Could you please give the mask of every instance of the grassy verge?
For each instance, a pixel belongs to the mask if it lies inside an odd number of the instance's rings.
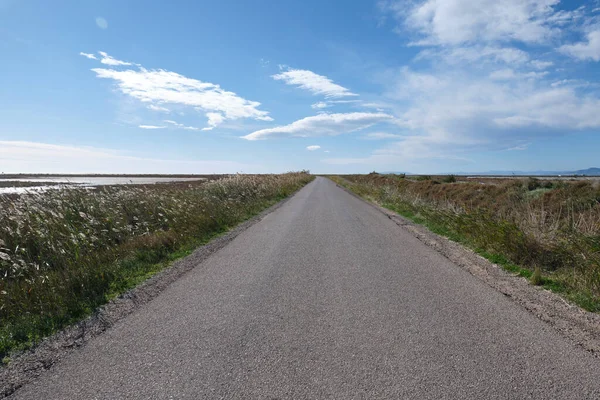
[[[130,187],[104,187],[98,190],[68,189],[16,196],[0,196],[0,359],[14,351],[27,348],[43,338],[89,315],[102,304],[137,285],[163,269],[175,260],[191,253],[194,249],[288,196],[313,179],[307,172],[260,176],[238,175],[211,182],[201,182]]]
[[[469,247],[484,257],[511,272],[526,278],[532,283],[553,291],[589,311],[600,313],[600,190],[591,182],[563,182],[559,184],[528,179],[498,182],[485,187],[478,182],[458,182],[454,179],[435,181],[431,178],[410,180],[405,177],[370,174],[339,177],[329,177],[334,181],[370,201],[374,202],[399,214],[414,222],[425,226],[433,232]]]

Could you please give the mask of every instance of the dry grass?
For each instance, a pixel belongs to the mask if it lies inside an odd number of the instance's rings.
[[[96,190],[70,188],[17,196],[0,196],[0,357],[12,350],[28,346],[45,336],[89,314],[100,305],[155,273],[175,258],[188,253],[193,248],[257,213],[295,191],[313,178],[303,172],[278,175],[237,175],[210,182],[180,183],[130,187],[124,186],[103,187]]]
[[[451,179],[445,183],[443,179],[416,180],[389,175],[371,174],[346,176],[338,181],[354,191],[471,247],[483,254],[510,266],[523,268],[532,274],[539,268],[535,279],[537,283],[546,282],[548,287],[566,293],[570,298],[589,310],[600,311],[600,188],[597,181],[546,181],[533,178],[498,180],[483,182]]]

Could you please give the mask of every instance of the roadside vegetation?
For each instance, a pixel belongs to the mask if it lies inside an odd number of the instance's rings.
[[[236,175],[209,182],[178,183],[142,186],[107,186],[92,190],[71,188],[19,195],[0,195],[0,358],[7,356],[11,351],[26,348],[58,330],[91,314],[96,308],[155,274],[174,260],[188,254],[195,248],[288,196],[314,178],[306,172],[276,175]]]
[[[600,186],[598,181],[555,181],[532,178],[512,179],[467,179],[454,176],[433,177],[429,176],[415,177],[372,173],[368,175],[335,176],[330,178],[361,196],[394,211],[415,222],[427,226],[430,230],[463,244],[506,269],[529,279],[532,284],[540,285],[559,293],[589,311],[600,312]]]

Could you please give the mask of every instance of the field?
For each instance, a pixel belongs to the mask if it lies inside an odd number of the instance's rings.
[[[276,175],[236,175],[213,180],[126,186],[102,186],[94,189],[70,188],[18,195],[0,195],[0,357],[7,356],[12,351],[29,347],[44,337],[92,313],[97,307],[133,287],[165,267],[172,261],[189,253],[195,248],[289,195],[313,179],[307,172]]]
[[[501,178],[441,176],[423,176],[385,175],[373,173],[368,175],[331,176],[333,180],[367,199],[377,203],[429,228],[433,231],[465,245],[508,270],[528,278],[532,283],[557,292],[586,309],[595,312],[600,312],[600,181],[592,179],[584,180],[521,178]]]

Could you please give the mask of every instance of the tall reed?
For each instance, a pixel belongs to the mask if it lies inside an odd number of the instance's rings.
[[[161,269],[179,251],[193,248],[255,214],[298,189],[312,179],[307,172],[276,175],[236,175],[205,183],[165,184],[134,187],[122,186],[106,186],[94,190],[71,188],[14,196],[0,195],[0,357],[12,350],[28,346],[41,338],[90,313],[100,305]]]

